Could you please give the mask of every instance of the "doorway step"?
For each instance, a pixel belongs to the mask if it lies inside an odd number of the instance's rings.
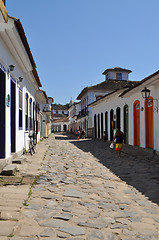
[[[5,166],[2,171],[1,174],[2,175],[7,176],[11,176],[15,175],[17,169],[17,165],[15,164],[10,164],[6,166]]]
[[[26,157],[18,157],[20,158],[16,158],[12,160],[12,164],[21,164],[25,162],[26,161]]]
[[[25,162],[26,161],[26,157],[18,157],[13,159],[12,159],[10,164],[9,164],[5,166],[4,167],[2,170],[1,175],[6,176],[14,176],[16,174],[17,168],[17,164],[21,164]]]

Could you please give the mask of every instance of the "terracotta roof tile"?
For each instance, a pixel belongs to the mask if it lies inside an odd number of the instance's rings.
[[[121,88],[125,87],[129,87],[136,84],[137,83],[138,83],[137,81],[123,80],[109,80],[105,81],[99,84],[92,86],[84,88],[80,94],[78,95],[77,99],[80,100],[84,94],[90,90],[94,90],[92,91],[98,90],[105,91],[103,90],[107,91],[106,90],[110,91],[114,91]]]
[[[52,109],[55,110],[66,110],[67,112],[68,108],[69,107],[62,105],[54,105],[53,103]]]
[[[131,70],[118,67],[113,67],[115,68],[110,68],[105,70],[102,74],[105,75],[109,72],[111,71],[115,71],[126,72],[131,73],[132,71]]]
[[[31,52],[26,36],[22,25],[19,19],[15,19],[14,22],[18,32],[22,41],[24,46],[29,58],[33,68],[36,68],[36,65]]]
[[[69,117],[65,118],[63,118],[55,120],[53,120],[53,123],[64,122],[69,122]]]
[[[41,90],[43,93],[46,100],[47,105],[48,103],[48,99],[47,95],[45,91]]]
[[[39,87],[42,87],[42,85],[39,78],[36,68],[36,66],[33,56],[31,52],[30,47],[27,40],[23,27],[19,19],[12,17],[10,18],[14,19],[14,23],[18,32],[22,42],[27,53],[31,64],[33,68],[33,70],[32,71],[36,81]]]
[[[137,84],[124,91],[120,96],[121,97],[125,95],[126,93],[139,86],[147,81],[151,78],[157,75],[159,75],[159,70],[154,73],[150,75],[142,80],[138,82],[137,83]]]

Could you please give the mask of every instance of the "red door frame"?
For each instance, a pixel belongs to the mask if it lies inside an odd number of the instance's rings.
[[[153,113],[153,99],[154,98],[150,97],[149,98],[145,100],[145,147],[148,148],[152,148],[153,150],[154,146],[154,134]]]

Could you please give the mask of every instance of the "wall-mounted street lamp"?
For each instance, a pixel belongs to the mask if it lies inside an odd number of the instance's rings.
[[[8,75],[10,71],[11,72],[14,70],[15,66],[13,65],[9,65],[9,67],[7,71]]]
[[[146,86],[141,92],[142,96],[145,100],[149,98],[151,90],[149,90]],[[154,99],[153,97],[153,103],[154,101],[153,107],[153,111],[158,113],[158,99]]]
[[[23,79],[23,77],[19,77],[19,80],[17,80],[17,84],[21,83]]]
[[[153,111],[158,113],[158,99],[153,99],[153,100],[155,104],[153,106]]]
[[[141,93],[143,98],[145,99],[149,98],[150,94],[151,91],[146,87],[141,91]]]

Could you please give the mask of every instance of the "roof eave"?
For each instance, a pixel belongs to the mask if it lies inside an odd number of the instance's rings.
[[[85,87],[81,92],[76,99],[79,100],[81,100],[82,96],[88,91],[88,87]]]
[[[138,83],[134,86],[125,91],[121,94],[120,94],[119,98],[120,97],[126,96],[127,93],[138,87],[146,82],[152,78],[158,75],[159,75],[159,70],[154,73],[145,78]]]
[[[106,75],[107,73],[111,71],[116,71],[114,72],[120,71],[130,73],[133,71],[126,69],[121,69],[123,68],[119,69],[121,68],[117,69],[119,68],[114,69],[112,68],[113,69],[109,68],[111,69],[106,69],[102,74],[102,75]]]
[[[48,99],[47,95],[45,91],[41,90],[42,91],[44,96],[46,100],[47,105],[48,103]]]
[[[38,75],[37,70],[34,68],[32,71],[33,74],[37,83],[39,87],[42,87],[42,83],[41,85],[40,79]]]
[[[4,19],[7,24],[8,21],[8,14],[5,6],[2,0],[0,0],[0,10]]]
[[[36,68],[36,66],[35,62],[33,58],[33,56],[30,49],[25,33],[22,25],[20,21],[20,19],[18,19],[14,18],[14,23],[18,32],[22,42],[27,53],[33,68]]]
[[[39,78],[36,68],[36,65],[32,54],[30,49],[28,41],[26,37],[26,35],[23,28],[22,23],[19,21],[21,20],[13,17],[9,17],[13,19],[14,19],[14,23],[15,25],[21,40],[25,49],[31,64],[33,69],[32,72],[39,87],[42,87],[42,85]]]
[[[99,99],[88,105],[88,107],[91,107],[103,101],[108,97],[120,91],[123,91],[124,88],[119,88],[119,89],[113,91],[105,95]],[[119,93],[118,94],[119,94]],[[120,96],[120,95],[119,95]]]

